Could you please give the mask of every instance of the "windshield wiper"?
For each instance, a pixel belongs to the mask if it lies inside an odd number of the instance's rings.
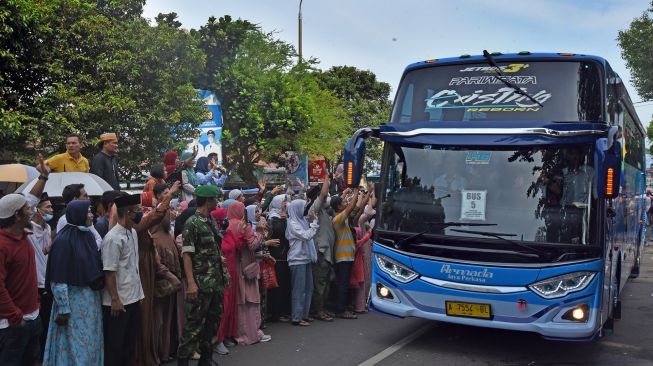
[[[454,222],[424,222],[425,224],[429,224],[444,228],[451,226],[497,226],[498,224],[471,223]],[[420,238],[425,234],[429,232],[431,228],[428,228],[425,230],[407,237],[395,242],[395,247],[400,250],[403,246],[405,244]]]
[[[428,229],[427,229],[423,231],[407,237],[396,242],[395,243],[395,247],[398,249],[402,249],[403,245],[413,240],[417,239],[425,234],[430,230]]]
[[[483,236],[492,237],[499,239],[519,247],[526,249],[542,258],[549,258],[549,254],[540,250],[510,239],[506,238],[508,235],[509,237],[518,236],[515,234],[501,233],[497,233],[481,231],[470,230],[454,229],[450,229],[451,231],[463,233],[474,234]]]
[[[497,226],[498,224],[479,223],[475,223],[453,222],[423,222],[426,224],[434,225],[440,227],[446,228],[447,227],[453,226],[457,227],[464,226]]]
[[[495,61],[493,57],[487,50],[483,50],[483,55],[487,60],[490,66],[494,67],[497,74],[496,78],[503,82],[507,86],[513,89],[517,93],[529,99],[541,107],[543,107],[543,105],[528,93],[524,91],[518,86],[506,79],[503,79],[506,77],[501,70]]]

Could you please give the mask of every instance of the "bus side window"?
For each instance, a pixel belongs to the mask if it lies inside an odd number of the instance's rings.
[[[406,89],[402,103],[400,121],[400,123],[410,123],[412,120],[413,100],[414,84],[411,83]]]

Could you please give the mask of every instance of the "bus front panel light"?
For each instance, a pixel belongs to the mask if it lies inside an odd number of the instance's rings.
[[[377,296],[383,299],[392,300],[394,299],[394,297],[392,293],[387,287],[380,283],[377,283],[376,290],[377,288]]]
[[[589,306],[585,303],[578,305],[571,309],[565,312],[565,313],[562,317],[562,319],[575,322],[587,322],[589,315]]]
[[[380,270],[388,275],[393,279],[402,283],[407,283],[413,280],[418,277],[418,274],[404,265],[384,255],[380,254],[375,254],[376,261],[378,266]]]
[[[581,271],[553,277],[535,283],[528,286],[528,288],[540,296],[547,299],[552,299],[567,296],[568,294],[580,291],[587,287],[596,274],[595,272]]]

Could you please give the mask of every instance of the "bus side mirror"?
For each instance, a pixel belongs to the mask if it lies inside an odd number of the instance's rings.
[[[358,187],[363,174],[365,151],[365,141],[372,133],[372,129],[368,128],[362,128],[355,132],[345,145],[344,152],[344,168],[345,182],[347,187],[354,188]]]
[[[601,138],[596,141],[595,157],[594,161],[595,169],[595,190],[597,198],[601,199],[618,197],[620,190],[620,185],[622,157],[621,143],[612,137],[612,139],[606,138]]]

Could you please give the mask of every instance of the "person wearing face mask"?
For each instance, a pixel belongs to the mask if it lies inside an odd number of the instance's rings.
[[[139,262],[138,237],[134,226],[140,222],[142,217],[142,209],[140,205],[140,194],[131,195],[123,193],[114,202],[117,209],[117,224],[108,232],[103,241],[102,259],[106,285],[102,294],[104,330],[104,360],[106,366],[119,365],[134,365],[136,352],[136,344],[140,326],[140,301],[145,297],[139,274]]]
[[[66,212],[68,225],[57,234],[49,255],[46,273],[46,286],[51,290],[54,299],[44,357],[44,365],[77,365],[102,366],[104,362],[103,351],[101,296],[100,291],[104,285],[101,255],[97,250],[95,240],[89,229],[93,219],[89,201],[72,201]]]
[[[40,359],[42,360],[52,304],[52,294],[46,289],[45,282],[45,277],[48,254],[52,244],[51,228],[49,224],[53,217],[53,208],[48,196],[45,192],[36,207],[36,212],[32,217],[31,226],[31,233],[27,236],[34,249],[37,271],[40,312],[42,323],[41,350]]]
[[[39,318],[38,282],[34,248],[29,242],[27,229],[31,223],[30,219],[36,211],[35,207],[38,203],[50,170],[40,158],[38,168],[41,175],[31,191],[25,196],[18,194],[8,194],[0,199],[0,338],[2,342],[0,346],[0,365],[6,366],[19,365],[34,365],[39,357],[41,326],[41,322]]]

